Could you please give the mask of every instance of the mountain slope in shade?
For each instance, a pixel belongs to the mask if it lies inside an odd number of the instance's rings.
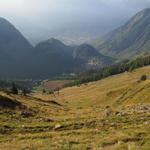
[[[6,20],[2,18],[0,18],[0,52],[3,53],[4,53],[11,56],[12,57],[16,59],[23,56],[29,52],[31,51],[32,47],[31,45],[17,29],[10,23]]]
[[[17,75],[21,75],[20,76],[24,74],[24,71],[28,57],[30,54],[33,48],[31,45],[17,29],[9,22],[3,18],[0,18],[0,67],[1,69],[0,76],[5,77],[17,77]]]
[[[99,40],[97,40],[95,45],[99,51],[106,55],[115,57],[120,58],[127,58],[131,57],[140,53],[146,52],[150,50],[150,8],[147,8],[138,13],[127,22],[126,24],[115,30],[103,37],[103,39]]]
[[[74,66],[74,63],[72,55],[72,48],[68,46],[67,46],[58,40],[54,39],[49,39],[49,40],[39,43],[35,48],[32,54],[33,58],[32,56],[31,64],[33,65],[33,71],[34,75],[33,76],[42,78],[47,77],[51,77],[57,74],[62,74],[60,73],[71,71]]]
[[[82,65],[86,68],[94,68],[92,67],[100,68],[108,65],[113,63],[113,59],[109,57],[105,56],[101,54],[92,46],[88,44],[83,44],[79,46],[74,50],[73,57],[76,59],[83,61],[83,64]]]
[[[31,62],[32,69],[28,72],[33,72],[32,76],[36,78],[48,78],[62,73],[67,72],[79,71],[83,69],[99,68],[107,65],[112,63],[114,61],[110,58],[102,55],[93,47],[87,44],[80,45],[79,47],[71,47],[64,44],[60,41],[52,38],[46,41],[44,41],[38,44],[35,48],[33,53],[32,54]]]
[[[48,78],[53,77],[60,74],[68,72],[72,72],[85,69],[90,69],[95,67],[100,68],[113,62],[109,57],[106,57],[98,53],[96,49],[89,45],[85,44],[78,47],[71,47],[64,44],[58,40],[52,38],[46,41],[39,43],[34,49],[30,44],[17,29],[6,20],[0,17],[0,69],[1,67],[0,77],[9,78]]]

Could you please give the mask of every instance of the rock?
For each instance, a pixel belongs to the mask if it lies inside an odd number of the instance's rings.
[[[49,119],[51,118],[47,118],[46,117],[45,122],[53,122],[55,120]]]
[[[45,118],[39,118],[39,120],[38,118],[39,122],[43,122],[43,119]]]
[[[54,130],[57,130],[62,128],[63,126],[59,124],[57,124],[56,126],[55,124]]]
[[[123,144],[123,141],[118,141],[117,144],[119,145]]]
[[[150,124],[147,120],[145,123],[144,121],[144,125],[150,125]]]
[[[22,111],[21,114],[22,117],[27,118],[33,116],[33,114],[31,112],[27,111]]]
[[[107,117],[111,115],[113,115],[113,113],[112,109],[108,106],[107,105],[104,111],[104,116]]]
[[[39,121],[42,122],[53,122],[53,120],[49,118],[39,118]]]
[[[26,126],[24,125],[20,126],[23,128]]]
[[[118,116],[123,116],[127,115],[127,113],[123,111],[121,112],[116,112],[115,114]]]
[[[110,123],[111,127],[116,127],[117,126],[116,123],[111,123],[111,125]]]

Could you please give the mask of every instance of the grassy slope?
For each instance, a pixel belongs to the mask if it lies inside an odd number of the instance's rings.
[[[126,73],[104,79],[100,81],[91,83],[77,87],[68,88],[61,90],[59,96],[56,92],[54,96],[45,94],[35,93],[34,96],[39,98],[28,97],[22,96],[8,95],[4,92],[0,92],[0,95],[17,100],[27,107],[24,111],[32,111],[34,116],[27,118],[23,118],[20,114],[22,110],[19,109],[13,110],[0,109],[0,149],[7,150],[11,149],[12,150],[58,150],[86,150],[91,149],[100,150],[98,149],[107,150],[125,150],[129,149],[136,150],[149,150],[150,146],[150,112],[131,112],[121,116],[113,115],[107,116],[103,116],[105,108],[104,106],[109,105],[113,106],[113,110],[126,111],[127,108],[122,107],[129,105],[134,105],[138,103],[150,103],[150,96],[149,92],[150,84],[150,80],[139,83],[137,82],[142,74],[150,75],[150,67],[145,67],[130,73]],[[57,104],[50,100],[54,100],[62,105],[61,106]],[[60,125],[60,128],[55,129],[56,125]]]
[[[99,81],[90,83],[86,85],[81,85],[80,87],[76,87],[66,88],[62,90],[61,91],[58,97],[57,93],[54,98],[54,96],[46,95],[36,94],[37,97],[48,99],[53,98],[57,99],[62,102],[66,102],[70,105],[79,107],[80,106],[84,107],[90,106],[88,107],[94,106],[98,106],[115,105],[120,104],[125,105],[140,103],[138,102],[145,103],[150,103],[150,91],[149,93],[150,87],[150,82],[149,78],[147,81],[141,82],[137,82],[139,81],[141,76],[144,74],[148,76],[148,79],[150,76],[150,66],[142,68],[132,71],[134,72],[126,72],[122,74],[114,76],[109,77]]]

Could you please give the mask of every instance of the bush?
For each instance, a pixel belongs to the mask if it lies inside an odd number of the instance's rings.
[[[23,89],[22,92],[23,96],[26,96],[27,92],[26,89]]]
[[[46,91],[44,88],[42,92],[44,93],[42,94],[46,93]]]
[[[147,76],[146,75],[142,75],[140,79],[142,81],[143,81],[147,80]]]
[[[54,92],[55,91],[51,90],[50,89],[49,94],[54,94]]]

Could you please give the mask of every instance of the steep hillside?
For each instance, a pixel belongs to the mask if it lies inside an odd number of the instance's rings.
[[[6,77],[4,78],[11,77],[17,77],[17,75],[22,75],[24,71],[26,64],[28,56],[30,55],[33,48],[31,45],[24,37],[11,23],[6,20],[2,18],[0,18],[0,67],[1,69],[0,73],[0,77]]]
[[[12,58],[17,59],[24,56],[25,55],[31,51],[32,47],[30,44],[23,36],[11,23],[6,20],[2,18],[0,18],[0,52],[12,57]]]
[[[32,48],[31,44],[27,41],[24,37],[11,23],[6,20],[2,18],[0,18],[0,53],[4,53],[8,56],[10,56],[14,59],[18,59],[18,58],[22,57],[30,52]]]
[[[99,51],[106,55],[115,57],[123,59],[124,58],[129,58],[138,54],[146,52],[149,52],[150,48],[150,9],[148,8],[147,8],[138,13],[133,17],[124,25],[108,34],[99,40],[96,40],[94,45],[98,48]]]
[[[84,68],[100,68],[106,66],[110,64],[113,64],[113,59],[112,59],[109,57],[107,57],[99,53],[95,48],[90,45],[86,44],[83,44],[81,45],[76,48],[75,49],[73,55],[74,58],[79,60],[83,61]]]
[[[60,147],[65,149],[69,148],[76,149],[81,149],[86,150],[88,147],[96,149],[109,150],[122,150],[130,148],[134,150],[140,149],[145,150],[150,148],[149,140],[150,140],[149,132],[150,126],[149,127],[150,117],[149,115],[150,111],[150,96],[149,92],[150,88],[150,82],[149,78],[145,81],[141,81],[140,79],[143,74],[150,76],[150,66],[142,68],[133,71],[114,76],[95,82],[87,84],[81,85],[80,87],[76,87],[66,88],[60,91],[59,94],[56,91],[54,95],[36,93],[34,96],[47,100],[51,97],[51,99],[55,99],[69,108],[71,112],[68,112],[66,116],[69,116],[68,121],[71,119],[74,124],[71,131],[64,131],[63,127],[62,127],[60,139],[67,139],[67,141],[72,141],[77,143],[75,144],[71,144],[64,142],[62,144],[58,142],[59,147],[55,149],[60,149]]]
[[[72,55],[72,48],[55,39],[49,39],[49,40],[39,43],[35,48],[32,54],[32,56],[30,62],[32,67],[33,77],[42,78],[49,78],[55,75],[62,74],[63,72],[67,72],[71,71],[74,66],[74,63]]]

